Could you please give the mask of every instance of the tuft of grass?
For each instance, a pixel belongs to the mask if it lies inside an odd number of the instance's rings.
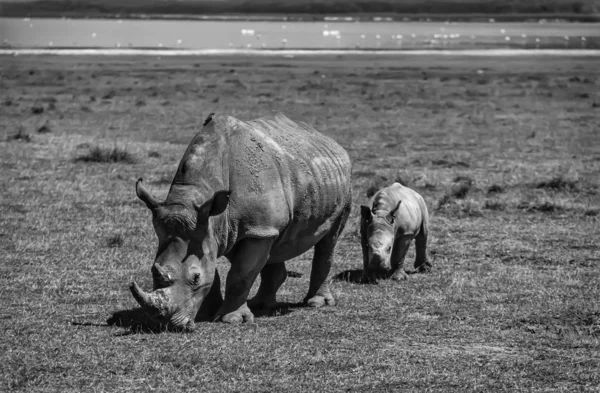
[[[134,164],[139,162],[137,156],[130,152],[120,147],[116,146],[110,148],[98,146],[94,146],[89,149],[89,152],[85,155],[78,157],[76,161],[85,162],[112,163],[121,163]]]
[[[162,156],[159,152],[155,151],[151,151],[148,153],[148,157],[153,158],[160,158]]]
[[[125,242],[125,239],[123,235],[119,233],[111,236],[107,239],[106,243],[109,248],[119,248],[123,246]]]

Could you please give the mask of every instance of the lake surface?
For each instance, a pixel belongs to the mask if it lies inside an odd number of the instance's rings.
[[[494,23],[402,22],[292,22],[270,21],[206,21],[160,20],[74,19],[54,19],[0,18],[0,48],[136,48],[209,50],[214,49],[366,49],[377,50],[452,49],[511,48],[548,49],[600,49],[600,23],[546,23],[498,22]]]

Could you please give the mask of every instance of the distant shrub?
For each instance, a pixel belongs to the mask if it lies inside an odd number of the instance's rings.
[[[375,184],[372,182],[369,186],[366,191],[366,194],[367,198],[370,198],[374,196],[380,188]]]
[[[549,213],[563,211],[564,207],[558,204],[554,203],[550,201],[542,201],[540,202],[533,202],[529,203],[525,202],[520,203],[517,207],[520,209],[533,212],[535,211]]]
[[[451,189],[450,190],[450,196],[451,196],[458,199],[462,199],[466,197],[472,186],[470,183],[463,181],[460,182],[452,185]]]
[[[12,135],[9,139],[16,140],[20,140],[26,142],[31,142],[31,137],[25,130],[23,126],[19,126],[19,127],[16,134]]]
[[[446,193],[437,201],[436,206],[436,210],[438,210],[442,208],[446,205],[450,203],[452,199],[450,195]]]
[[[111,236],[107,239],[107,246],[110,248],[119,248],[123,246],[125,241],[124,236],[120,234],[116,234]]]
[[[485,209],[490,210],[500,211],[505,210],[506,205],[502,202],[493,200],[491,201],[490,202],[489,200],[485,202],[484,207]]]
[[[388,179],[381,176],[379,176],[371,180],[371,181],[366,191],[366,195],[369,199],[370,198],[374,195],[381,189],[389,185]]]
[[[401,175],[399,172],[395,177],[394,182],[400,183],[400,184],[404,186],[408,186],[409,183],[406,178],[406,175]]]
[[[353,176],[358,177],[364,177],[371,178],[377,175],[376,174],[374,171],[365,170],[367,171],[357,171],[353,172]]]
[[[464,175],[458,175],[452,180],[456,183],[465,183],[471,185],[475,184],[474,183],[474,181],[471,177]]]
[[[52,131],[50,127],[50,125],[48,121],[46,121],[42,126],[37,129],[37,132],[41,134],[45,133],[49,133]]]
[[[117,146],[110,148],[95,146],[90,148],[88,154],[79,157],[77,161],[87,162],[110,163],[123,163],[134,164],[138,162],[138,158],[133,154],[124,149]]]
[[[31,110],[32,113],[35,114],[42,114],[44,111],[44,107],[42,106],[33,106]]]
[[[495,184],[494,184],[488,188],[487,193],[490,194],[496,193],[500,193],[504,192],[504,188],[502,186]]]
[[[157,158],[161,157],[161,154],[159,152],[155,151],[151,151],[148,153],[148,157],[153,158]]]
[[[101,97],[104,99],[111,99],[115,97],[116,96],[116,92],[114,90],[110,90],[110,91],[106,93],[106,94]]]
[[[561,175],[555,177],[548,181],[543,181],[536,184],[535,188],[542,189],[565,190],[577,190],[577,180],[572,180],[566,179]]]

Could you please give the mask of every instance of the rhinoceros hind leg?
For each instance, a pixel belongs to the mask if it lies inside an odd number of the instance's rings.
[[[433,265],[428,258],[426,249],[427,247],[428,225],[428,221],[424,219],[421,229],[420,233],[416,236],[415,241],[416,253],[416,257],[414,265],[415,269],[420,273],[427,273],[431,272]]]
[[[327,278],[331,269],[333,261],[335,247],[340,234],[343,230],[349,215],[351,207],[350,201],[344,208],[336,222],[329,231],[314,247],[314,254],[312,264],[310,281],[308,293],[304,300],[305,304],[311,307],[321,307],[327,305],[331,306],[335,305],[335,300],[331,294]]]
[[[287,274],[285,264],[283,261],[278,263],[271,263],[266,265],[262,270],[260,274],[261,276],[261,282],[258,290],[255,296],[248,301],[248,306],[252,308],[261,309],[269,309],[275,307],[277,303],[276,298],[276,294],[278,290],[287,278]]]

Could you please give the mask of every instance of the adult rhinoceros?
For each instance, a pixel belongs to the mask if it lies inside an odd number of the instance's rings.
[[[181,161],[165,201],[161,203],[143,186],[141,179],[136,183],[136,194],[152,210],[154,228],[158,237],[158,249],[152,269],[154,289],[150,294],[145,292],[133,281],[130,289],[141,306],[154,312],[162,322],[179,329],[191,329],[197,316],[230,323],[252,322],[254,317],[248,306],[266,308],[275,305],[277,291],[286,278],[285,261],[295,257],[314,247],[309,289],[304,301],[309,306],[318,307],[335,303],[326,281],[332,265],[335,244],[346,223],[351,207],[351,164],[346,150],[305,123],[295,123],[282,114],[246,122],[227,116],[209,118],[202,129],[191,141]],[[216,259],[224,255],[231,264],[226,280],[224,301],[221,295]],[[262,279],[256,296],[247,302],[249,292],[259,273]]]

